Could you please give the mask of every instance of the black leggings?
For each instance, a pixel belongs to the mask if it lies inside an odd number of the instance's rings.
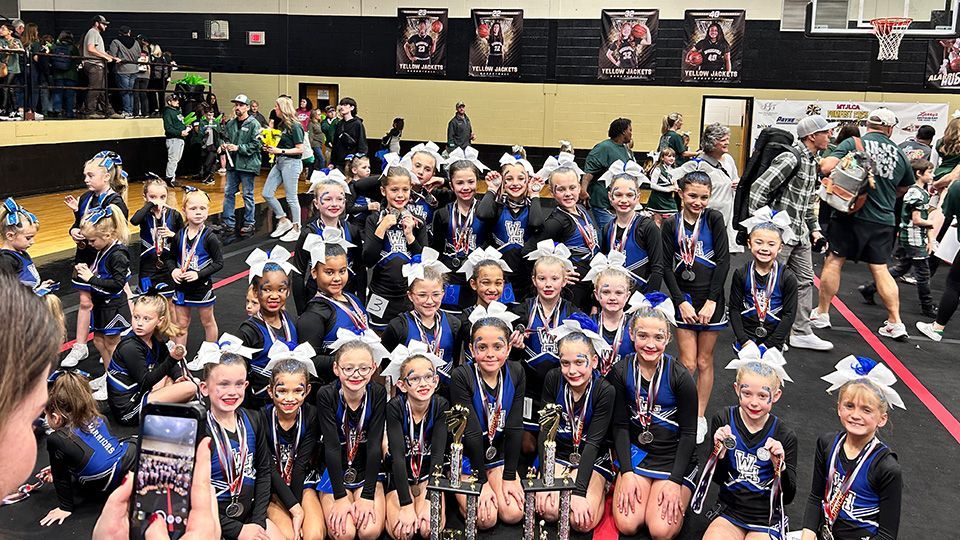
[[[960,252],[951,266],[947,276],[945,288],[940,301],[938,315],[936,319],[937,325],[946,326],[957,309],[960,302]]]

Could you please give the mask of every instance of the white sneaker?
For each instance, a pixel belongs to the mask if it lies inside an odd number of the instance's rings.
[[[696,442],[698,445],[703,443],[706,437],[707,432],[708,428],[707,423],[705,417],[698,417],[697,424],[697,437]]]
[[[942,331],[937,331],[934,327],[933,323],[927,323],[918,321],[916,324],[916,328],[924,335],[930,339],[935,342],[940,342],[943,337]]]
[[[106,388],[106,381],[107,377],[106,372],[105,374],[95,379],[89,381],[89,385],[92,391],[96,391]]]
[[[812,333],[805,335],[791,334],[789,338],[789,346],[800,349],[806,349],[818,351],[831,351],[835,346],[829,341],[823,339]]]
[[[299,238],[300,234],[300,230],[295,227],[290,229],[287,233],[280,237],[280,242],[296,242]]]
[[[818,329],[822,329],[831,328],[831,323],[829,313],[819,313],[818,308],[814,308],[811,312],[810,316],[810,320],[811,326]]]
[[[288,219],[281,219],[277,225],[276,228],[270,235],[271,238],[280,238],[292,229],[294,228],[293,222]]]
[[[892,323],[886,320],[884,326],[879,329],[878,332],[881,336],[899,340],[904,339],[909,337],[904,324],[902,323]]]
[[[89,354],[89,352],[87,344],[74,343],[69,353],[60,363],[60,367],[65,368],[71,368],[77,366],[80,360],[87,358]]]
[[[93,397],[97,402],[107,401],[108,397],[107,389],[105,384],[101,387],[93,392]]]

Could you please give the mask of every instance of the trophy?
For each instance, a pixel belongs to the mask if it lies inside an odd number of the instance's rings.
[[[535,494],[539,492],[559,491],[559,515],[557,535],[558,540],[568,540],[570,531],[569,520],[571,492],[575,487],[568,475],[564,474],[560,479],[555,476],[556,454],[556,436],[561,418],[561,405],[553,403],[547,403],[539,412],[539,423],[541,432],[545,433],[544,452],[541,463],[542,467],[541,478],[534,478],[532,472],[523,485],[526,495],[524,534],[525,540],[534,540],[535,515],[530,506],[535,506]],[[543,529],[541,524],[541,535]]]
[[[466,510],[465,536],[467,540],[474,540],[476,536],[476,523],[477,507],[480,488],[475,476],[471,476],[467,481],[462,480],[463,454],[463,447],[462,440],[466,425],[469,410],[462,405],[454,405],[446,414],[446,420],[449,432],[453,434],[453,441],[450,447],[451,456],[449,476],[444,480],[441,470],[435,470],[427,485],[427,489],[430,494],[430,506],[431,540],[441,540],[441,532],[439,528],[441,508],[441,497],[447,492],[465,495],[467,503]],[[477,468],[484,464],[471,464]]]

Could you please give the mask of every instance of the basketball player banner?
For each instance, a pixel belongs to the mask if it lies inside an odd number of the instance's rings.
[[[653,81],[656,67],[655,45],[658,37],[659,21],[659,10],[642,9],[602,10],[602,32],[598,58],[598,79],[608,79]]]
[[[933,89],[952,91],[960,91],[960,39],[950,38],[949,39],[929,40],[927,57],[925,87]]]
[[[685,10],[686,44],[682,52],[681,81],[691,83],[739,83],[745,33],[745,10]]]
[[[502,10],[476,9],[470,12],[475,28],[475,36],[470,45],[468,75],[472,77],[494,79],[516,79],[520,78],[521,46],[523,27],[523,9]]]
[[[399,33],[397,44],[397,64],[396,73],[404,75],[444,75],[446,70],[446,42],[448,15],[448,9],[398,8]]]

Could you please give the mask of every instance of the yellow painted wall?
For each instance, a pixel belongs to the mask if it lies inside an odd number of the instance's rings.
[[[161,118],[152,119],[40,121],[26,122],[0,122],[0,146],[10,146],[77,142],[140,138],[163,137],[163,126]]]

